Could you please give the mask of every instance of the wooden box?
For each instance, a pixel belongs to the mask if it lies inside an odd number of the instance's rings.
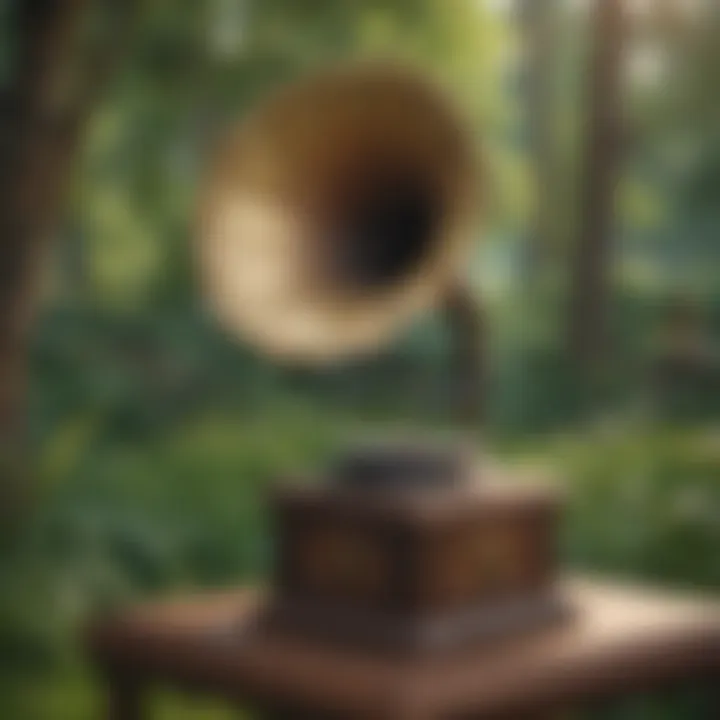
[[[272,500],[276,545],[275,575],[268,620],[285,630],[350,642],[408,650],[437,649],[491,639],[541,626],[564,615],[562,603],[556,592],[556,529],[561,500],[554,488],[510,481],[493,482],[464,457],[405,452],[354,458],[338,469],[330,481],[291,483],[277,489]]]

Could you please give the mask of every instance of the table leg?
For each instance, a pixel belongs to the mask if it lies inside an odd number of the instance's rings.
[[[138,683],[123,681],[125,680],[111,680],[109,688],[109,693],[107,711],[107,716],[108,720],[141,720],[143,715],[142,704],[141,689]]]

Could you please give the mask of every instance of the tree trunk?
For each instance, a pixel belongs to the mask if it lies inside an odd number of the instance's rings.
[[[589,84],[589,109],[584,192],[576,259],[573,267],[569,327],[569,343],[572,360],[581,376],[588,377],[601,367],[609,342],[607,322],[612,254],[611,239],[613,224],[615,191],[618,178],[622,132],[622,51],[624,24],[622,0],[595,0],[592,22],[593,42]]]
[[[113,41],[97,42],[94,54],[86,51],[84,32],[89,12],[97,8],[88,0],[26,0],[16,6],[16,49],[12,84],[2,95],[0,146],[0,504],[11,516],[27,489],[19,480],[24,463],[26,432],[27,356],[29,339],[36,311],[39,284],[49,238],[58,223],[70,168],[91,103],[110,66],[126,25],[117,22],[111,29]],[[122,11],[127,16],[128,2]]]
[[[557,187],[558,172],[557,168],[558,150],[555,140],[555,81],[556,75],[558,0],[519,0],[516,13],[524,50],[523,75],[523,88],[525,127],[528,138],[535,195],[534,213],[525,247],[523,270],[526,278],[532,285],[544,276],[554,249],[556,230],[554,219],[557,211],[557,198],[554,193]]]

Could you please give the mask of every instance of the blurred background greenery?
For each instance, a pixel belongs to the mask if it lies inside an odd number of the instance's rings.
[[[720,96],[720,10],[713,0],[622,1],[624,40],[617,97],[594,97],[606,89],[593,84],[593,48],[602,41],[592,2],[516,0],[159,0],[142,4],[120,49],[121,56],[83,124],[74,171],[65,179],[67,207],[53,237],[41,311],[32,334],[27,422],[33,504],[0,544],[0,716],[5,720],[76,720],[96,716],[99,690],[77,648],[77,627],[95,609],[158,593],[239,583],[262,577],[269,563],[261,493],[267,481],[290,469],[319,467],[340,441],[366,427],[452,428],[443,324],[429,315],[373,358],[319,371],[278,366],[216,329],[197,296],[191,254],[195,186],[217,133],[275,84],[341,59],[387,54],[417,63],[444,82],[467,114],[486,151],[490,178],[488,208],[471,274],[489,316],[491,377],[484,427],[472,429],[479,443],[509,463],[530,463],[552,469],[569,488],[570,506],[562,537],[568,565],[720,593],[720,283]],[[601,238],[607,258],[607,282],[594,287],[587,324],[603,318],[602,363],[593,366],[571,340],[578,322],[576,257],[587,233],[588,177],[605,146],[592,147],[593,118],[619,110],[622,118],[611,173],[608,231]],[[692,697],[654,703],[639,698],[612,716],[635,718],[689,717]],[[157,717],[220,719],[231,711],[179,697],[160,697]],[[2,2],[0,64],[4,81],[12,76],[15,2]]]

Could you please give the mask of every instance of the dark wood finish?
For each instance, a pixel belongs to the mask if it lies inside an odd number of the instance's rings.
[[[554,588],[556,572],[555,540],[561,497],[552,487],[511,482],[494,483],[484,476],[474,483],[471,478],[466,482],[424,483],[419,487],[405,487],[373,481],[371,489],[359,483],[304,483],[277,489],[271,507],[276,526],[278,564],[269,619],[285,630],[330,635],[344,642],[360,640],[408,651],[472,642],[492,632],[524,630],[560,616],[563,605]]]
[[[96,662],[116,677],[141,677],[145,685],[154,681],[226,697],[231,702],[255,703],[257,707],[290,708],[292,717],[373,718],[465,718],[512,717],[630,692],[663,688],[670,682],[720,676],[720,603],[711,604],[697,599],[667,596],[642,589],[574,580],[565,582],[565,593],[577,610],[573,621],[565,626],[505,642],[497,646],[436,655],[411,657],[369,652],[269,633],[259,628],[257,619],[264,603],[261,593],[244,591],[164,602],[136,609],[94,626],[89,641]]]

